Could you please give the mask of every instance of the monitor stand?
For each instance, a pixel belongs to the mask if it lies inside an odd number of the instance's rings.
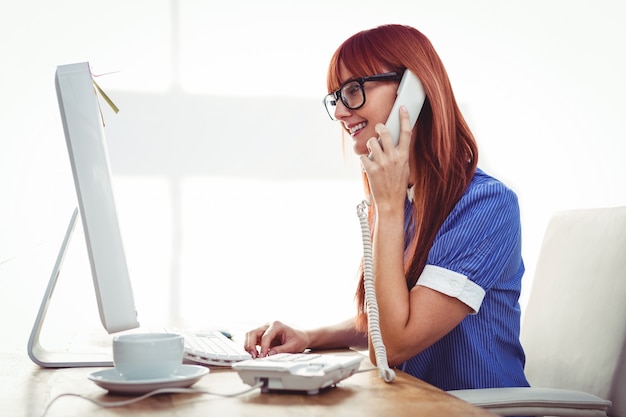
[[[50,368],[79,367],[109,367],[113,366],[112,356],[111,352],[87,352],[51,351],[45,349],[40,342],[40,335],[48,308],[59,276],[68,247],[78,219],[79,211],[77,207],[73,213],[57,258],[45,293],[28,341],[28,354],[32,361],[43,367]]]

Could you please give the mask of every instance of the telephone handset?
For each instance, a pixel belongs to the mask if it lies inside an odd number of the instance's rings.
[[[425,100],[425,93],[421,82],[416,75],[412,73],[409,69],[406,69],[400,82],[397,92],[397,96],[385,126],[389,129],[395,147],[399,142],[400,128],[399,109],[401,105],[405,106],[409,113],[411,130],[415,125]]]
[[[371,230],[368,221],[367,206],[371,204],[370,200],[365,200],[356,207],[361,226],[363,247],[363,267],[365,294],[365,299],[368,317],[368,333],[375,352],[376,361],[380,376],[386,382],[392,382],[395,378],[395,373],[388,365],[386,351],[380,331],[378,309],[374,286],[374,278],[372,252]],[[399,143],[400,127],[399,109],[401,105],[405,106],[409,113],[411,128],[414,127],[425,100],[425,93],[420,80],[410,70],[406,68],[397,91],[397,97],[391,111],[386,125],[389,130],[395,147]]]

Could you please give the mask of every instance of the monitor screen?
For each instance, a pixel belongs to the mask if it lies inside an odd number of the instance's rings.
[[[58,102],[73,174],[79,209],[73,215],[56,263],[29,342],[29,354],[33,360],[43,366],[93,366],[89,361],[56,360],[40,346],[38,336],[62,263],[77,218],[81,218],[100,318],[103,326],[110,334],[138,327],[136,309],[114,200],[109,161],[98,98],[88,62],[58,66],[55,79]],[[107,360],[101,365],[110,365]]]

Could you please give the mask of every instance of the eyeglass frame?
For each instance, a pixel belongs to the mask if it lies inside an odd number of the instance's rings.
[[[324,96],[323,103],[328,114],[332,121],[336,121],[337,120],[329,108],[328,101],[329,97],[334,98],[334,105],[335,109],[339,99],[345,107],[351,110],[356,110],[364,106],[366,102],[366,96],[364,86],[364,82],[377,81],[399,81],[402,79],[403,73],[393,71],[379,74],[351,79],[343,83],[340,88]],[[353,82],[357,82],[361,91],[363,97],[363,101],[360,105],[352,107],[348,104],[341,92],[346,86]]]

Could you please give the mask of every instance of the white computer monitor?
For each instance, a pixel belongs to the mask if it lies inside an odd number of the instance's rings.
[[[139,327],[131,284],[115,204],[107,149],[98,98],[88,62],[57,66],[55,80],[57,97],[72,169],[78,204],[72,216],[29,339],[28,354],[34,362],[44,367],[113,366],[109,353],[100,354],[76,352],[54,352],[44,349],[39,339],[47,308],[53,293],[76,222],[81,218],[101,323],[110,334]]]

